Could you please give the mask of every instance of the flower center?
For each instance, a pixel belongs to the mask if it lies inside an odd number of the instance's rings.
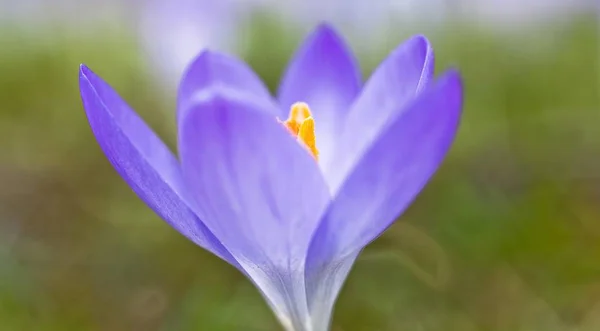
[[[319,152],[316,146],[315,129],[314,119],[313,118],[309,106],[303,102],[297,102],[292,105],[291,108],[288,119],[284,121],[278,121],[285,126],[294,137],[296,137],[298,142],[305,146],[312,156],[318,161]]]

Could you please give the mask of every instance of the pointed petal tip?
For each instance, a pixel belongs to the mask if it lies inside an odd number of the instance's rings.
[[[451,122],[454,122],[454,131],[458,130],[458,126],[461,120],[464,104],[463,80],[459,71],[455,67],[447,70],[440,76],[435,84],[436,86],[433,93],[441,96],[444,100],[445,108],[448,112],[455,119]]]
[[[198,65],[199,62],[204,62],[210,55],[210,50],[206,49],[203,49],[193,58],[189,61],[184,71],[183,77],[185,77],[190,70],[194,67]]]
[[[184,71],[183,77],[187,76],[193,69],[199,66],[206,66],[220,56],[224,56],[225,54],[216,51],[209,48],[205,48],[199,52],[188,64]]]
[[[421,34],[416,34],[418,35],[414,35],[405,41],[401,46],[397,48],[398,50],[402,49],[406,47],[424,55],[426,63],[433,55],[433,47],[430,41],[425,35]]]
[[[308,39],[311,39],[318,44],[326,42],[332,42],[336,44],[345,44],[345,41],[340,32],[331,24],[327,22],[320,22],[309,35]]]
[[[414,35],[407,40],[412,41],[420,43],[423,45],[428,46],[432,45],[431,44],[428,38],[423,34],[418,34]]]
[[[200,59],[205,59],[207,60],[215,56],[217,56],[221,54],[221,53],[215,50],[209,48],[205,48],[199,52],[196,58],[197,60]]]
[[[205,61],[210,61],[216,58],[227,57],[231,57],[233,56],[227,54],[227,53],[222,52],[209,48],[204,48],[204,49],[200,51],[196,57],[192,60],[190,65],[200,62]]]
[[[177,101],[177,119],[178,123],[187,116],[184,114],[197,102],[207,98],[211,99],[215,89],[228,90],[229,96],[236,94],[240,97],[246,97],[260,99],[266,104],[271,102],[271,96],[268,89],[256,74],[244,61],[233,55],[207,48],[205,48],[189,63],[183,74],[179,83]],[[275,110],[275,115],[279,115],[279,111]]]
[[[189,75],[195,76],[199,76],[202,74],[210,73],[216,66],[217,68],[227,62],[237,62],[242,63],[244,62],[234,56],[224,52],[222,52],[208,48],[205,48],[194,58],[189,62],[183,74],[181,84]]]
[[[91,74],[93,74],[93,73],[89,67],[83,63],[82,62],[79,66],[79,74],[80,78],[86,77]]]
[[[104,83],[104,82],[101,77],[100,77],[86,65],[82,63],[79,67],[79,80],[80,86],[80,88],[83,83],[90,85],[88,86],[93,86],[99,83],[100,82]]]
[[[325,21],[321,21],[315,28],[314,31],[331,34],[337,34],[337,32],[333,25],[330,23]]]
[[[450,67],[443,73],[441,77],[445,79],[451,79],[457,81],[462,82],[462,77],[458,68],[452,67]]]
[[[210,56],[211,54],[211,50],[209,49],[202,49],[196,56],[196,57],[191,60],[189,64],[194,63],[201,59],[204,59]]]
[[[84,97],[84,93],[90,88],[92,87],[92,83],[90,80],[90,78],[94,79],[92,78],[96,75],[84,64],[80,64],[79,69],[79,73],[78,78],[80,94],[82,98]]]
[[[333,39],[339,42],[340,42],[344,39],[339,31],[331,24],[327,22],[321,22],[315,29],[313,35],[318,36],[321,38],[326,39]]]
[[[439,82],[438,84],[444,88],[455,88],[462,98],[463,88],[463,79],[458,69],[451,67],[442,74],[438,80]]]

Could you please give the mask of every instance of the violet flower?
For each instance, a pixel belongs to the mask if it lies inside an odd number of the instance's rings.
[[[188,68],[179,88],[177,111],[179,160],[107,83],[82,64],[80,71],[81,96],[92,130],[109,161],[144,202],[184,236],[228,262],[247,276],[260,291],[286,330],[321,331],[328,329],[335,300],[357,256],[364,247],[382,233],[407,207],[438,168],[456,134],[462,106],[462,88],[459,74],[451,69],[434,83],[432,47],[424,36],[415,36],[393,51],[362,87],[357,63],[341,38],[328,25],[321,25],[308,38],[297,52],[282,80],[277,102],[248,66],[233,57],[210,51],[202,52]],[[283,123],[275,119],[285,119],[291,106],[293,110],[291,119]]]

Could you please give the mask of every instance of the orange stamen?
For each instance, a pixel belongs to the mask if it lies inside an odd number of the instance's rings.
[[[290,132],[300,142],[303,144],[317,161],[319,153],[316,146],[315,125],[310,109],[306,103],[298,102],[291,106],[290,114],[287,120],[282,122],[280,121]]]

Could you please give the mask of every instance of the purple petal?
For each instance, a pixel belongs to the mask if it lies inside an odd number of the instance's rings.
[[[348,170],[357,161],[364,149],[368,147],[379,134],[382,127],[393,118],[397,117],[398,113],[405,110],[405,106],[417,96],[428,84],[433,77],[434,61],[433,51],[427,39],[422,36],[415,36],[396,48],[376,70],[367,82],[352,108],[344,124],[343,133],[336,142],[335,157],[328,163],[323,163],[322,168],[332,191],[336,192],[347,173],[340,169]]]
[[[279,100],[282,107],[287,110],[294,103],[300,101],[306,102],[313,112],[318,147],[320,151],[320,163],[328,163],[331,156],[335,138],[338,136],[341,125],[352,103],[360,91],[361,85],[360,73],[356,60],[340,36],[328,25],[323,24],[318,27],[306,40],[296,53],[282,80],[279,92]]]
[[[237,262],[204,225],[191,210],[182,196],[185,192],[180,167],[174,156],[161,140],[156,135],[118,95],[110,86],[88,68],[82,64],[79,76],[81,97],[92,130],[100,146],[113,166],[139,197],[171,226],[195,243],[234,265],[238,266]]]
[[[307,284],[308,288],[320,286],[323,281],[314,275],[326,270],[335,270],[334,266],[355,254],[384,231],[408,206],[435,172],[446,154],[456,134],[462,106],[462,87],[459,73],[450,70],[438,82],[428,89],[397,118],[386,127],[348,177],[327,212],[310,246],[307,264],[307,279],[315,279],[316,285]],[[309,302],[314,300],[309,292]],[[330,271],[328,277],[333,278]],[[344,277],[336,277],[343,281]]]
[[[185,180],[189,184],[195,205],[206,224],[231,252],[253,260],[257,257],[267,257],[273,261],[284,261],[292,257],[302,257],[320,215],[329,200],[328,191],[316,163],[307,150],[298,143],[275,118],[264,114],[254,100],[238,99],[220,91],[216,92],[197,104],[183,121],[179,137],[180,153]]]
[[[294,321],[303,321],[306,314],[304,282],[304,262],[309,242],[324,210],[330,201],[329,191],[315,161],[306,149],[300,145],[274,117],[268,115],[268,111],[260,110],[261,104],[252,99],[241,99],[218,90],[197,104],[183,120],[179,138],[180,152],[184,177],[192,189],[196,212],[246,270],[276,311]]]
[[[261,99],[270,104],[274,102],[267,88],[256,74],[243,61],[228,55],[212,51],[204,51],[190,64],[185,73],[180,84],[178,94],[178,109],[177,111],[178,123],[186,116],[186,111],[193,108],[194,104],[199,101],[201,102],[205,94],[211,93],[211,89],[217,88],[227,90],[229,94],[234,94],[247,97]],[[280,116],[281,114],[277,108],[267,106],[260,109],[273,111],[272,116]]]

